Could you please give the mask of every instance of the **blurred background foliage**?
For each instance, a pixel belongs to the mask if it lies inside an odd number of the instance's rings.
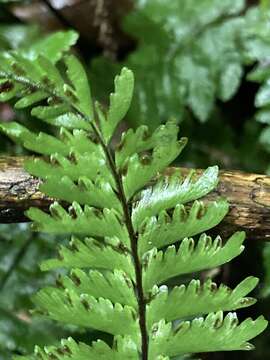
[[[30,58],[41,52],[56,61],[73,45],[72,50],[81,58],[88,72],[94,96],[106,104],[108,94],[112,89],[114,76],[124,64],[135,72],[136,79],[135,96],[130,112],[121,128],[146,124],[152,129],[172,117],[179,122],[182,135],[189,137],[190,143],[181,157],[181,166],[200,167],[217,164],[224,169],[232,169],[270,174],[270,0],[253,1],[237,0],[69,0],[32,0],[18,1],[0,0],[0,52],[17,49]],[[13,354],[31,352],[35,343],[51,343],[71,332],[76,339],[94,336],[88,333],[80,333],[74,328],[62,328],[31,313],[31,296],[39,288],[53,281],[55,274],[42,274],[38,266],[41,261],[56,254],[56,246],[66,240],[42,234],[34,235],[27,224],[2,225],[0,227],[0,360],[10,360]],[[232,286],[250,274],[259,276],[262,280],[257,296],[261,298],[256,308],[246,311],[245,316],[263,313],[269,318],[270,300],[270,246],[250,239],[246,244],[247,251],[229,266],[212,273],[216,281],[220,280]],[[12,108],[12,104],[0,103],[0,121],[17,120],[30,123],[37,131],[43,127],[37,120],[31,122],[29,111],[17,111]],[[270,354],[270,336],[266,333],[257,340],[257,351],[241,355],[244,359],[255,360],[268,359]],[[0,136],[0,154],[18,155],[24,154],[22,149]],[[238,359],[239,353],[203,354],[202,359]],[[76,33],[69,31],[64,33],[55,31],[74,29],[79,35],[78,42]]]

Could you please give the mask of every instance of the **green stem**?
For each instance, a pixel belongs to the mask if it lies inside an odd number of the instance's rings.
[[[104,151],[115,180],[118,190],[118,195],[123,209],[125,220],[126,225],[129,235],[131,247],[131,251],[134,263],[135,270],[136,284],[136,293],[138,305],[139,317],[139,322],[141,334],[141,346],[142,360],[148,360],[148,337],[146,325],[146,302],[144,297],[142,275],[142,267],[139,256],[138,251],[138,238],[133,227],[130,210],[129,211],[128,202],[124,190],[121,174],[118,173],[116,167],[115,162],[111,154],[109,149],[105,143],[99,130],[95,125],[96,124],[91,123],[93,130],[99,138],[101,145]]]

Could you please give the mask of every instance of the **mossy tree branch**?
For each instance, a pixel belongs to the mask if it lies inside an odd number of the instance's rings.
[[[233,171],[220,171],[220,183],[216,190],[205,198],[211,201],[219,196],[227,197],[231,205],[229,213],[218,229],[225,233],[231,232],[237,228],[245,230],[251,239],[268,239],[270,235],[270,177],[265,175],[250,174]],[[27,174],[23,169],[24,157],[8,157],[2,156],[0,159],[0,223],[22,222],[27,220],[24,214],[25,210],[32,206],[47,209],[52,202],[52,200],[41,193],[38,189],[40,181]],[[187,173],[190,169],[182,169],[183,173]],[[196,171],[200,174],[200,169]],[[169,173],[171,169],[166,170]]]

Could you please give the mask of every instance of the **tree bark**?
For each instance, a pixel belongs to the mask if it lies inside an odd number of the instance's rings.
[[[243,230],[247,232],[249,238],[270,240],[270,176],[255,174],[249,174],[237,171],[229,171],[220,171],[220,181],[217,189],[204,198],[208,201],[214,200],[221,196],[227,198],[230,204],[230,211],[216,231],[226,235],[231,233],[236,230]],[[24,214],[25,210],[32,206],[40,208],[47,211],[53,199],[47,197],[38,190],[40,181],[26,173],[23,169],[24,157],[0,157],[0,223],[11,223],[28,221]],[[183,174],[188,173],[189,169],[181,168]],[[169,173],[173,170],[169,168],[166,172]],[[197,170],[198,175],[202,170]]]
[[[105,56],[113,59],[125,52],[133,46],[133,42],[129,36],[122,31],[122,20],[127,13],[129,13],[133,6],[133,0],[39,0],[35,0],[30,3],[21,2],[9,4],[9,8],[12,14],[23,22],[33,23],[37,24],[46,31],[55,31],[61,29],[73,29],[80,33],[80,38],[78,44],[83,55],[88,59],[90,49],[95,50],[101,50]]]

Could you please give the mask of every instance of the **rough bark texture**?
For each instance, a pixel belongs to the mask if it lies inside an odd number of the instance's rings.
[[[265,175],[251,174],[233,171],[220,171],[220,183],[216,190],[206,197],[207,200],[212,200],[221,196],[227,198],[230,203],[230,211],[217,230],[223,234],[231,233],[232,231],[243,229],[248,233],[249,238],[265,239],[266,240],[270,239],[270,177]],[[38,207],[47,210],[53,200],[43,195],[38,189],[39,181],[28,174],[23,169],[23,158],[19,157],[0,157],[0,223],[22,222],[27,220],[24,214],[25,210],[32,206]],[[181,169],[184,174],[188,172],[188,169]],[[169,174],[172,169],[166,170]],[[202,170],[197,170],[198,175]]]
[[[19,157],[0,157],[0,223],[11,223],[27,221],[24,211],[33,206],[45,209],[47,210],[52,200],[48,198],[38,191],[38,188],[40,181],[34,178],[24,171],[23,166],[23,158]]]
[[[132,9],[132,0],[39,0],[32,0],[31,3],[11,3],[10,8],[11,12],[19,19],[23,22],[36,23],[47,31],[71,28],[79,32],[80,36],[79,45],[83,53],[92,46],[97,47],[108,57],[115,58],[118,54],[126,51],[132,44],[131,40],[121,29],[122,18]]]

